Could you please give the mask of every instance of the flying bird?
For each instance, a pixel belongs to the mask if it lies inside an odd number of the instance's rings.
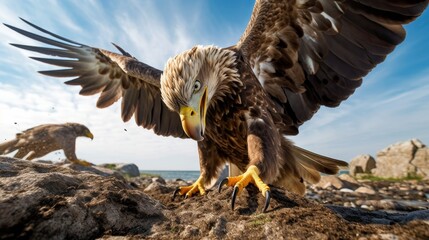
[[[64,83],[71,85],[81,85],[81,95],[100,94],[96,106],[103,109],[122,99],[121,112],[123,121],[128,121],[134,116],[137,125],[150,129],[159,135],[193,139],[198,141],[198,147],[201,176],[191,185],[178,188],[175,193],[189,197],[197,193],[206,194],[205,186],[216,176],[226,162],[233,164],[241,170],[242,174],[230,177],[221,183],[235,188],[232,195],[232,209],[238,193],[250,183],[255,184],[266,199],[264,212],[268,207],[270,199],[270,185],[281,186],[288,190],[302,195],[305,191],[305,183],[317,183],[320,179],[320,173],[333,174],[348,163],[311,152],[294,145],[286,136],[298,134],[299,127],[313,116],[321,106],[335,107],[348,98],[362,83],[362,78],[366,75],[405,39],[405,31],[402,25],[411,22],[421,14],[429,2],[424,0],[256,0],[248,26],[236,44],[225,48],[198,45],[169,59],[162,71],[141,62],[117,45],[118,53],[85,45],[57,35],[24,20],[28,24],[44,34],[39,35],[5,24],[10,28],[23,35],[53,47],[46,47],[11,44],[16,47],[55,57],[51,58],[31,57],[35,60],[64,68],[39,72],[52,77],[76,77]]]
[[[16,134],[16,138],[0,144],[0,155],[4,155],[18,150],[13,157],[30,160],[41,157],[53,151],[60,150],[62,149],[67,159],[73,163],[85,166],[90,166],[91,164],[85,161],[78,159],[75,152],[76,137],[87,137],[93,139],[93,135],[87,127],[81,124],[75,123],[67,123],[63,124],[46,124],[37,126]]]

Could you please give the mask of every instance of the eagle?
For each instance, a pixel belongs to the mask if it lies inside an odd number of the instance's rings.
[[[138,60],[116,44],[117,53],[79,43],[57,35],[27,21],[23,21],[42,33],[37,34],[6,24],[10,29],[52,47],[16,44],[12,46],[54,57],[32,57],[32,59],[64,68],[39,72],[52,77],[73,77],[65,84],[81,86],[80,95],[100,94],[95,106],[105,108],[122,98],[121,115],[123,121],[129,121],[134,115],[135,123],[159,135],[193,139],[197,141],[200,167],[200,176],[192,185],[180,187],[173,193],[187,197],[206,193],[206,187],[218,174],[224,164],[234,165],[242,172],[237,176],[230,176],[220,183],[219,192],[223,184],[233,188],[231,205],[233,209],[236,196],[250,183],[257,187],[266,200],[263,211],[270,205],[270,186],[278,186],[301,195],[305,193],[305,183],[314,184],[320,180],[320,173],[336,174],[340,167],[348,166],[346,162],[317,154],[294,145],[286,136],[298,134],[299,127],[313,116],[321,106],[336,107],[350,96],[362,84],[362,79],[406,38],[403,25],[415,20],[426,8],[429,0],[256,0],[250,20],[244,32],[236,44],[230,47],[204,46],[198,45],[171,58],[167,61],[163,70],[156,69]]]
[[[44,156],[50,152],[62,149],[67,159],[73,163],[85,166],[90,166],[91,164],[85,161],[78,159],[75,152],[76,140],[77,137],[87,137],[92,140],[94,136],[86,126],[78,123],[67,123],[63,124],[44,124],[33,127],[16,134],[16,138],[0,144],[0,155],[4,155],[18,150],[13,157],[30,160]]]

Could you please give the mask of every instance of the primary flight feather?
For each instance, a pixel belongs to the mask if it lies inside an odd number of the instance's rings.
[[[250,183],[255,184],[267,199],[264,210],[268,207],[270,194],[269,184],[283,187],[299,194],[304,194],[305,182],[316,183],[320,180],[320,172],[334,175],[345,162],[319,155],[298,147],[286,139],[285,135],[297,135],[299,126],[312,117],[321,106],[335,107],[350,96],[362,83],[362,78],[387,56],[406,37],[402,25],[411,22],[421,14],[428,4],[428,0],[377,0],[256,0],[251,18],[245,31],[236,45],[228,48],[221,48],[214,46],[196,46],[168,60],[163,71],[144,64],[116,45],[120,54],[78,43],[52,33],[24,20],[29,25],[55,39],[48,38],[8,25],[12,29],[28,37],[56,48],[11,44],[17,47],[44,54],[54,56],[54,58],[32,58],[39,61],[66,68],[40,72],[55,77],[77,77],[65,83],[82,86],[81,95],[90,95],[101,93],[96,106],[104,108],[122,99],[121,113],[123,121],[128,121],[133,115],[137,124],[160,135],[194,139],[198,141],[201,174],[198,180],[190,186],[178,188],[177,193],[190,197],[195,193],[205,194],[205,185],[218,175],[218,171],[226,163],[234,164],[242,171],[241,175],[228,178],[221,183],[234,187],[232,207],[237,193]]]

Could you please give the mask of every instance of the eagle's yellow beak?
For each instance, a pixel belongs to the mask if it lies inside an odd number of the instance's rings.
[[[205,124],[205,119],[207,107],[208,94],[207,93],[207,86],[201,94],[195,94],[191,99],[188,106],[182,106],[180,109],[180,117],[182,122],[182,126],[186,134],[191,138],[197,141],[200,141],[204,139],[203,134],[204,136]]]
[[[86,131],[85,134],[85,136],[91,139],[92,141],[94,137],[92,133],[88,131]]]

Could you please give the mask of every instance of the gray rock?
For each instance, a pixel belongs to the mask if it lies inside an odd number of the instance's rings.
[[[344,181],[346,181],[353,184],[359,185],[359,183],[355,178],[348,174],[342,174],[337,177]]]
[[[196,238],[194,237],[198,236],[200,231],[199,230],[197,227],[191,225],[187,225],[184,230],[180,233],[180,237],[183,239]]]
[[[321,178],[319,182],[314,186],[324,189],[328,189],[326,188],[332,187],[336,189],[340,189],[345,187],[345,185],[341,179],[340,179],[336,176],[331,175],[327,175],[325,176],[321,176]]]
[[[116,177],[120,179],[124,179],[123,176],[116,171],[102,167],[96,166],[84,166],[76,164],[67,163],[62,165],[57,165],[63,168],[71,169],[76,171],[83,172],[87,172],[96,174],[102,176],[112,176]]]
[[[421,147],[423,148],[417,148],[417,150],[415,154],[413,159],[411,161],[411,165],[415,166],[416,168],[416,175],[421,176],[425,178],[429,178],[429,148],[425,147]]]
[[[418,176],[427,177],[429,172],[429,149],[420,141],[416,139],[414,139],[407,141],[394,144],[378,152],[376,160],[376,168],[371,171],[376,176],[384,178],[404,178],[410,176]]]
[[[376,209],[390,210],[403,211],[412,211],[429,210],[429,203],[425,202],[410,201],[402,200],[384,199],[382,200],[360,200],[356,201],[357,206],[358,205],[363,205],[372,206]]]
[[[211,231],[209,232],[209,236],[211,236],[217,239],[222,239],[225,235],[227,232],[226,226],[227,220],[223,217],[221,215],[221,217],[217,219]]]
[[[153,179],[152,177],[152,182],[157,182],[161,184],[166,184],[166,181],[161,177],[154,177]]]
[[[407,214],[402,220],[403,223],[409,222],[415,220],[422,220],[429,221],[429,208],[428,210],[424,210],[414,211]]]
[[[164,217],[161,204],[141,192],[130,187],[126,182],[113,177],[105,177],[89,172],[82,172],[71,169],[53,165],[36,163],[24,160],[0,157],[0,226],[2,238],[67,239],[94,239],[102,235],[107,228],[110,232],[126,234],[130,232],[141,233],[149,231],[152,225]]]
[[[162,184],[158,182],[153,182],[147,186],[144,190],[144,192],[155,192],[166,193],[170,193],[175,190],[165,186],[165,184]]]
[[[368,174],[372,172],[370,171],[376,167],[376,162],[374,158],[368,154],[364,154],[366,155],[360,155],[352,159],[350,163],[349,164],[349,169],[350,173],[353,177],[357,175],[355,174],[364,173]]]
[[[371,195],[373,195],[377,192],[373,191],[375,190],[369,187],[362,186],[358,188],[355,191],[355,192],[360,193]]]
[[[138,167],[137,166],[137,165],[131,163],[128,163],[124,164],[118,164],[116,167],[117,170],[122,173],[125,174],[130,177],[136,177],[140,176],[140,172]]]
[[[360,185],[360,183],[354,178],[351,175],[347,174],[342,174],[337,177],[342,180],[344,184],[345,188],[354,189],[358,188]]]
[[[110,163],[108,164],[102,164],[98,166],[101,167],[106,168],[108,169],[119,172],[121,174],[128,177],[138,177],[140,176],[140,172],[137,166],[137,165],[130,163]]]
[[[48,164],[53,164],[53,161],[49,160],[37,159],[32,161],[34,162]]]

